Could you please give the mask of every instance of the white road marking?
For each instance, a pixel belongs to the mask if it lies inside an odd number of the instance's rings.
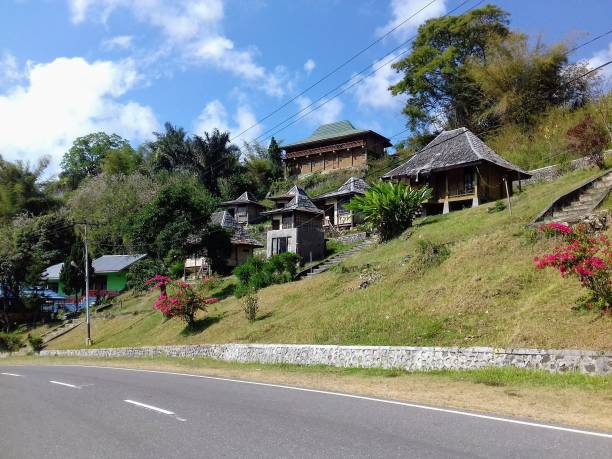
[[[171,411],[160,408],[150,405],[135,401],[131,400],[125,400],[123,401],[140,407],[155,411],[168,415],[175,415],[175,413]]]
[[[18,377],[22,377],[22,375],[13,373],[2,372],[4,373],[0,373],[0,374],[8,376]]]
[[[174,375],[221,381],[260,386],[277,388],[349,398],[369,401],[426,410],[446,413],[494,421],[560,431],[566,432],[600,437],[612,439],[612,434],[570,428],[533,422],[524,421],[457,410],[430,406],[398,401],[381,399],[372,397],[336,392],[268,383],[227,378],[220,377],[154,370],[138,369],[119,367],[100,366],[92,365],[56,365],[58,366],[107,369],[147,373]]]
[[[71,384],[58,381],[50,380],[49,382],[53,384],[55,384],[63,386],[78,389],[82,389],[79,386]]]

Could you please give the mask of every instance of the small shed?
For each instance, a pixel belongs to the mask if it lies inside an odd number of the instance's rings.
[[[265,206],[258,202],[256,198],[252,194],[246,191],[237,198],[233,200],[222,202],[221,207],[228,211],[231,216],[240,224],[248,224],[257,222],[259,220],[261,212],[265,210]]]
[[[263,244],[253,237],[248,230],[238,223],[228,211],[220,211],[212,214],[211,219],[211,224],[219,226],[226,230],[230,233],[230,238],[232,246],[232,252],[226,261],[227,267],[234,267],[244,263],[248,257],[252,256],[255,249],[263,247]]]
[[[361,222],[360,216],[344,208],[344,207],[355,195],[364,195],[369,186],[362,178],[350,177],[345,183],[336,190],[313,197],[312,202],[325,212],[324,227],[335,227],[339,229],[351,229]]]
[[[317,259],[323,258],[325,246],[323,228],[324,211],[315,206],[303,190],[299,190],[287,204],[282,207],[264,213],[272,218],[272,230],[267,232],[267,257],[286,252],[290,252],[298,254],[304,262]]]
[[[383,175],[382,180],[394,180],[406,183],[413,187],[427,186],[433,189],[433,196],[424,207],[427,213],[446,213],[466,207],[473,207],[483,203],[498,200],[512,194],[512,180],[530,179],[531,175],[500,156],[469,130],[465,127],[442,132],[426,146],[411,157],[403,164]]]
[[[298,195],[303,196],[308,198],[308,196],[304,189],[297,185],[293,185],[288,191],[282,194],[273,196],[269,196],[268,199],[275,203],[275,208],[280,209],[286,206],[294,197]],[[265,211],[264,214],[268,214]]]

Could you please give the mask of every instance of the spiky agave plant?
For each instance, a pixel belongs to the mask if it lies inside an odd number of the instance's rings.
[[[380,182],[373,186],[362,196],[355,196],[345,207],[353,212],[358,213],[374,228],[378,231],[382,241],[387,241],[399,235],[406,229],[411,226],[414,219],[422,204],[431,198],[432,194],[431,188],[424,187],[415,189],[400,183],[386,182]]]

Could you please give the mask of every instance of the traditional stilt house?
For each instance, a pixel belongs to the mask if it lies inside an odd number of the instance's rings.
[[[302,175],[317,172],[325,172],[333,170],[348,168],[365,168],[369,158],[378,158],[384,155],[385,148],[391,146],[389,139],[371,130],[365,129],[356,129],[351,122],[345,120],[320,126],[309,137],[297,142],[283,146],[285,153],[285,167],[288,175]]]
[[[362,178],[350,177],[343,185],[336,190],[320,195],[312,199],[312,202],[318,207],[324,211],[324,227],[334,227],[340,229],[350,229],[361,222],[360,216],[344,208],[344,207],[355,195],[364,195],[368,187],[367,183]]]
[[[262,204],[258,202],[252,194],[246,191],[234,200],[226,201],[221,203],[221,207],[227,210],[236,221],[241,224],[250,224],[258,221],[261,213],[266,208]]]
[[[272,229],[267,234],[267,257],[286,252],[298,253],[304,262],[324,257],[323,211],[315,206],[302,190],[295,194],[291,200],[282,207],[262,213],[272,218]]]
[[[481,203],[502,199],[512,194],[512,180],[528,179],[531,175],[499,156],[472,132],[465,128],[460,128],[441,133],[425,147],[411,157],[404,163],[383,176],[383,180],[399,180],[414,187],[427,186],[433,189],[433,195],[430,201],[424,205],[426,213],[447,213],[452,210],[477,206]]]

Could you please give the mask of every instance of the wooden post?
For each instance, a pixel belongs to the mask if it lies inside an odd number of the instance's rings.
[[[508,182],[506,178],[507,177],[503,177],[507,198],[508,206],[510,215],[512,215],[512,211],[511,202],[509,194]]]
[[[449,198],[448,193],[448,175],[449,174],[445,173],[445,197],[443,207],[443,214],[446,214],[450,212]]]
[[[477,172],[478,171],[474,170],[473,177],[473,190],[474,196],[473,198],[472,207],[475,207],[479,205],[478,186],[478,177]]]

